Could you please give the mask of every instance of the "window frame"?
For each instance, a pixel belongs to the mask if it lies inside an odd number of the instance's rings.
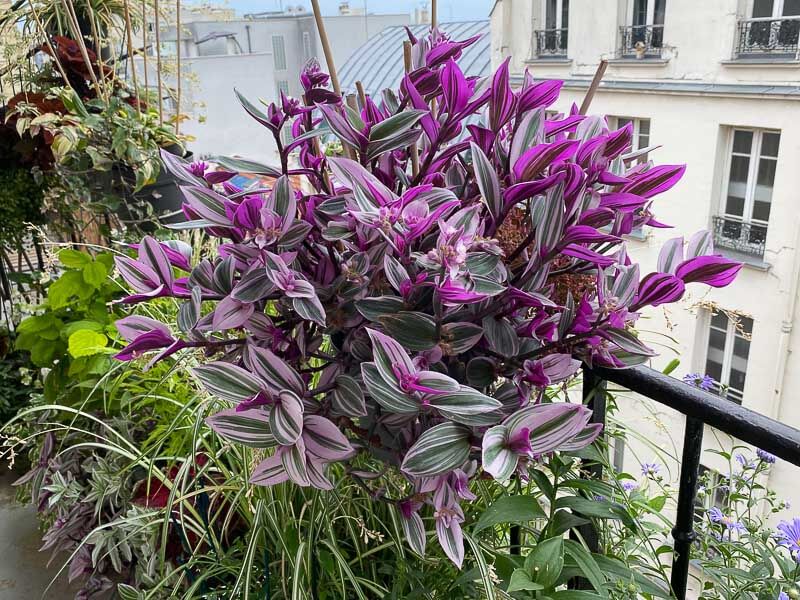
[[[738,397],[733,396],[727,391],[724,397],[733,402],[740,405],[744,404],[745,389],[731,388],[730,377],[736,337],[738,333],[735,321],[722,311],[718,311],[718,314],[723,314],[727,321],[721,367],[721,381],[714,380],[715,390],[718,394],[724,385],[726,390],[733,390],[737,393]],[[709,310],[706,317],[705,329],[703,367],[703,372],[707,371],[706,366],[708,361],[710,337],[712,328],[718,332],[722,329],[713,324],[712,320],[715,315]],[[745,368],[745,388],[747,384],[747,373],[749,366],[750,347],[748,347]],[[751,327],[750,340],[746,340],[752,344],[752,338],[755,325],[755,320],[751,317],[742,316],[739,318],[746,318],[752,320]]]
[[[302,31],[302,43],[304,56],[304,60],[309,61],[312,57],[311,34],[309,31]]]
[[[541,9],[542,7],[542,22],[543,26],[542,29],[548,30],[553,29],[557,30],[568,29],[568,24],[563,24],[563,8],[565,1],[568,6],[569,0],[555,0],[556,4],[555,27],[551,28],[548,25],[548,12],[549,0],[542,0]]]
[[[761,152],[764,133],[777,133],[779,137],[778,156],[765,158],[776,162],[775,177],[777,179],[777,165],[780,155],[780,144],[781,130],[765,128],[730,126],[727,130],[726,148],[722,173],[723,178],[720,201],[720,209],[718,213],[726,219],[746,223],[752,223],[762,226],[769,232],[769,220],[756,219],[752,217],[755,200],[755,189],[757,184],[758,170],[762,159]],[[727,203],[730,184],[730,172],[734,155],[734,139],[736,131],[744,131],[753,133],[751,145],[743,210],[743,215],[739,216],[727,212]],[[772,191],[774,196],[775,182],[773,178]],[[772,216],[772,206],[770,206],[770,216]],[[745,156],[737,152],[736,156]],[[772,196],[769,203],[772,205]]]
[[[272,34],[271,38],[273,54],[273,67],[276,72],[284,71],[288,70],[288,63],[286,51],[285,37],[281,34]],[[276,50],[276,40],[280,40],[280,46],[282,49],[282,66],[279,66],[277,59],[278,53]]]
[[[785,0],[773,0],[772,10],[772,14],[767,17],[753,17],[756,1],[754,0],[750,0],[749,12],[750,18],[754,18],[773,19],[781,19],[787,16],[798,16],[796,15],[784,15]]]
[[[659,25],[663,26],[666,23],[655,23],[655,9],[657,0],[646,0],[647,4],[646,17],[646,22],[638,26],[646,26]],[[628,0],[627,5],[627,25],[632,26],[637,26],[634,22],[634,16],[636,0]],[[665,7],[665,18],[666,16],[666,5]]]
[[[650,140],[652,136],[652,119],[648,117],[637,117],[625,115],[612,115],[614,122],[614,129],[620,129],[623,125],[620,124],[620,119],[632,121],[633,125],[632,143],[634,140],[636,143],[632,145],[631,152],[651,146]],[[643,146],[640,144],[641,128],[641,121],[648,121],[648,132],[645,134],[648,139],[648,144]]]

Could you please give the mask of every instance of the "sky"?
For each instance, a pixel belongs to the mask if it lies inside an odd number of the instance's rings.
[[[493,0],[438,0],[439,21],[457,21],[481,19],[487,18]],[[237,10],[238,13],[256,12],[280,9],[281,5],[285,8],[289,6],[302,5],[310,9],[310,0],[216,0],[215,4],[224,4]],[[369,13],[406,13],[411,14],[415,8],[423,4],[422,0],[350,0],[351,8],[363,8],[365,4]],[[341,0],[319,0],[323,14],[336,14]]]

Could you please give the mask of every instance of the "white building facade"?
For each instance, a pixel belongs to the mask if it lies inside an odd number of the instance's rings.
[[[714,232],[716,251],[746,262],[737,280],[724,290],[692,285],[680,305],[649,310],[639,322],[640,333],[661,355],[652,364],[660,369],[677,356],[681,362],[673,376],[709,373],[726,399],[793,426],[800,428],[800,317],[797,306],[800,254],[800,63],[798,58],[799,0],[497,0],[491,14],[493,65],[512,55],[512,75],[519,81],[526,67],[538,79],[563,79],[565,83],[555,110],[567,113],[573,102],[580,104],[601,58],[610,63],[589,113],[608,115],[612,127],[633,121],[636,146],[661,146],[649,155],[658,164],[688,164],[686,174],[677,186],[657,199],[654,212],[660,221],[674,225],[675,229],[649,229],[626,240],[629,254],[642,265],[643,273],[655,270],[659,248],[669,238],[707,228]],[[628,430],[627,448],[617,447],[614,456],[617,467],[638,476],[640,462],[657,462],[665,455],[680,456],[684,417],[640,397],[621,397],[618,417]],[[800,507],[799,469],[779,460],[764,483]],[[704,438],[707,449],[729,449],[735,441],[707,427]],[[726,475],[730,466],[722,458],[704,451],[703,466]],[[667,459],[668,476],[677,481],[677,463]],[[791,510],[777,517],[793,517]]]

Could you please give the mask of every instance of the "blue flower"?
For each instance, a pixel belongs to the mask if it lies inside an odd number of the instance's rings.
[[[776,461],[776,456],[761,449],[757,449],[756,454],[760,460],[766,463],[770,464],[774,464]]]
[[[641,465],[641,469],[642,475],[649,477],[655,477],[660,471],[660,465],[656,463],[645,463]]]
[[[800,562],[800,518],[794,518],[791,522],[783,521],[777,526],[778,534],[778,543],[787,548],[794,557],[796,561]]]
[[[694,374],[688,374],[683,377],[683,381],[689,385],[696,387],[705,391],[712,391],[715,383],[714,379],[706,374],[692,373]]]
[[[788,595],[784,592],[782,590],[779,594],[778,599],[776,600],[790,600]]]
[[[622,484],[623,489],[628,492],[631,492],[639,489],[639,484],[635,482],[631,481],[627,481]]]
[[[755,462],[748,460],[742,453],[737,453],[735,456],[736,461],[742,466],[743,470],[750,468],[755,468]]]
[[[726,515],[717,507],[713,507],[708,511],[709,519],[713,522],[723,525],[728,531],[739,530],[745,529],[744,525],[741,522],[737,521],[732,517]]]

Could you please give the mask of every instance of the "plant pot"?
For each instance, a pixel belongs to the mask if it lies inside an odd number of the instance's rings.
[[[133,195],[136,200],[149,203],[157,217],[160,224],[172,224],[186,221],[186,217],[181,210],[183,202],[183,195],[178,187],[176,179],[169,171],[162,167],[156,181],[152,184],[145,186]],[[188,160],[192,160],[192,152],[187,152],[183,157]],[[171,147],[167,149],[168,151],[172,151]]]

